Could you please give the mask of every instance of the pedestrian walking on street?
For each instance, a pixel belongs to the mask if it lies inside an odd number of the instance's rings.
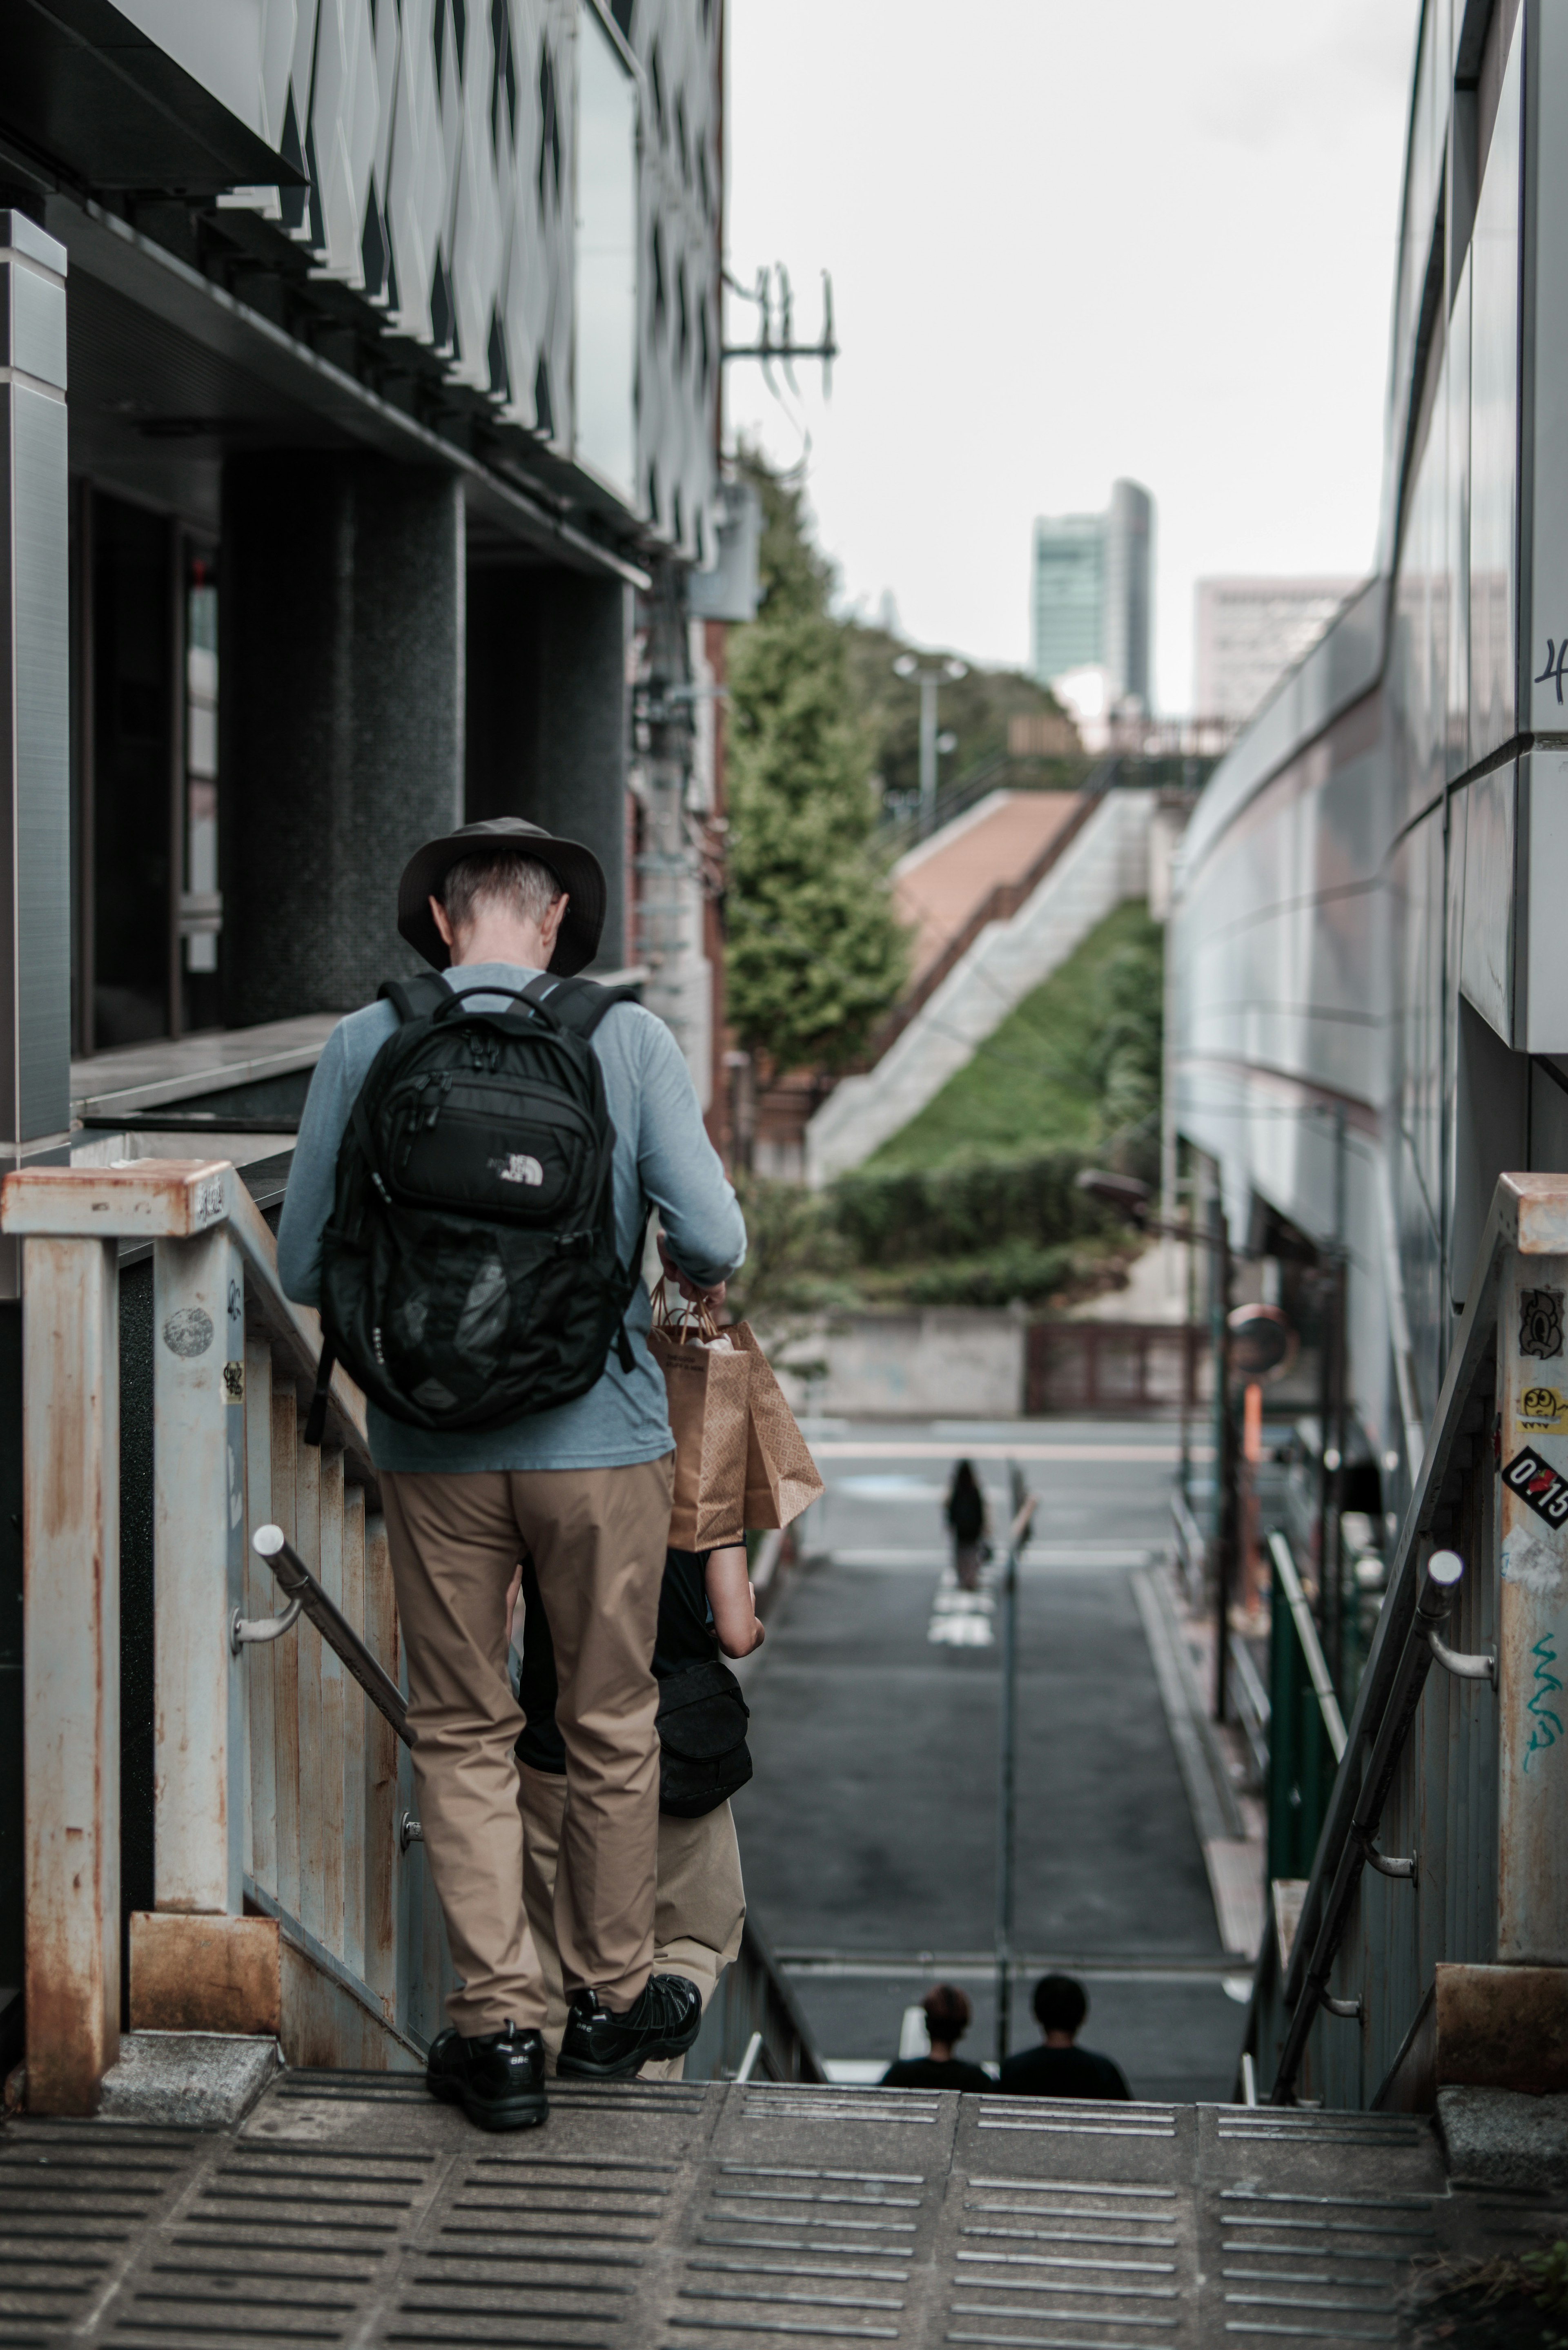
[[[1000,2087],[1006,2095],[1116,2101],[1130,2100],[1132,2093],[1120,2069],[1107,2056],[1076,2047],[1075,2039],[1088,2013],[1088,1998],[1080,1982],[1064,1974],[1046,1974],[1036,1985],[1032,2004],[1044,2036],[1044,2044],[1009,2056],[1001,2066]]]
[[[990,2092],[996,2085],[981,2066],[955,2057],[955,2048],[972,2020],[972,2003],[961,1990],[948,1984],[938,1984],[921,2000],[930,2052],[926,2057],[900,2058],[887,2070],[880,2085],[920,2089],[948,2089],[971,2093]]]
[[[400,882],[399,931],[441,976],[389,984],[384,999],[338,1022],[312,1080],[280,1224],[277,1267],[286,1295],[316,1305],[366,1393],[409,1675],[409,1720],[423,1841],[460,1980],[428,2063],[431,2089],[491,2128],[543,2121],[545,1981],[525,1914],[515,1742],[523,1721],[508,1679],[507,1589],[523,1554],[531,1556],[554,1643],[566,1781],[553,1918],[568,2007],[560,2071],[613,2078],[690,2047],[701,2022],[701,1996],[686,1978],[653,1972],[659,1790],[658,1692],[651,1667],[670,1507],[672,1448],[662,1377],[645,1345],[651,1304],[638,1274],[650,1208],[659,1208],[683,1295],[714,1308],[745,1251],[744,1227],[670,1030],[639,1005],[574,977],[597,953],[606,902],[605,875],[590,850],[514,817],[468,826],[420,849]]]
[[[986,1554],[988,1514],[984,1496],[971,1463],[967,1460],[958,1462],[945,1503],[945,1514],[953,1543],[955,1574],[961,1586],[968,1591],[977,1589]]]
[[[654,1965],[687,1978],[701,1992],[704,2010],[739,1950],[747,1908],[730,1795],[751,1776],[744,1703],[721,1659],[748,1656],[763,1642],[742,1545],[708,1553],[670,1549],[660,1593],[653,1669],[661,1691],[660,1724],[670,1721],[661,1757]],[[524,1837],[524,1897],[545,1980],[548,2003],[544,2039],[552,2054],[560,2049],[568,2012],[553,1926],[560,1825],[566,1795],[565,1745],[556,1719],[557,1686],[553,1643],[530,1560],[521,1574],[524,1606],[518,1696],[526,1721],[516,1745]],[[685,2058],[679,2054],[645,2063],[639,2077],[679,2079]],[[685,1744],[702,1749],[695,1759],[677,1751]]]

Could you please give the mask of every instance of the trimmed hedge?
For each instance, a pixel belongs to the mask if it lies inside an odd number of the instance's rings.
[[[1083,1149],[1064,1147],[1007,1158],[985,1157],[933,1170],[857,1170],[839,1179],[828,1194],[831,1218],[863,1265],[883,1267],[910,1261],[992,1255],[1015,1245],[1028,1253],[1060,1251],[1072,1242],[1116,1231],[1116,1220],[1075,1187],[1076,1176],[1096,1160]]]

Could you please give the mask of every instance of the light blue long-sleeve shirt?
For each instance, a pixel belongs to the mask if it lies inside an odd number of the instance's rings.
[[[742,1213],[708,1137],[687,1066],[667,1026],[639,1005],[623,1003],[605,1014],[590,1043],[602,1068],[609,1118],[616,1132],[612,1177],[618,1250],[624,1263],[639,1261],[650,1207],[659,1208],[673,1260],[703,1286],[726,1279],[744,1259],[746,1241]],[[639,1284],[625,1317],[634,1363],[628,1373],[612,1351],[598,1383],[576,1401],[489,1430],[441,1433],[413,1428],[368,1405],[369,1446],[377,1467],[391,1471],[523,1471],[627,1465],[659,1458],[672,1448],[663,1378],[646,1345],[651,1301]],[[286,1295],[303,1304],[319,1304],[323,1232],[331,1215],[337,1153],[355,1098],[378,1052],[399,1024],[392,1004],[379,1001],[341,1020],[330,1035],[308,1091],[278,1232],[278,1273]],[[531,969],[483,962],[444,976],[468,989],[488,980],[514,991],[539,975]]]

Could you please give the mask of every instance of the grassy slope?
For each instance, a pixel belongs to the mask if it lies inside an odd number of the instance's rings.
[[[1021,1151],[1034,1146],[1093,1142],[1100,1131],[1100,1090],[1090,1057],[1105,1015],[1104,972],[1113,955],[1147,940],[1151,925],[1143,901],[1128,901],[1098,924],[1054,974],[1019,1003],[969,1062],[910,1122],[876,1152],[867,1165],[873,1170],[935,1168],[978,1154]]]

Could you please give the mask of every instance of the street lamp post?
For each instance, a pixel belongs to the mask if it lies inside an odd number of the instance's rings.
[[[919,754],[920,837],[929,837],[934,823],[938,773],[938,691],[942,680],[956,682],[969,673],[965,663],[952,657],[930,667],[922,667],[915,655],[905,652],[892,663],[895,673],[907,681],[918,681],[920,693]]]

